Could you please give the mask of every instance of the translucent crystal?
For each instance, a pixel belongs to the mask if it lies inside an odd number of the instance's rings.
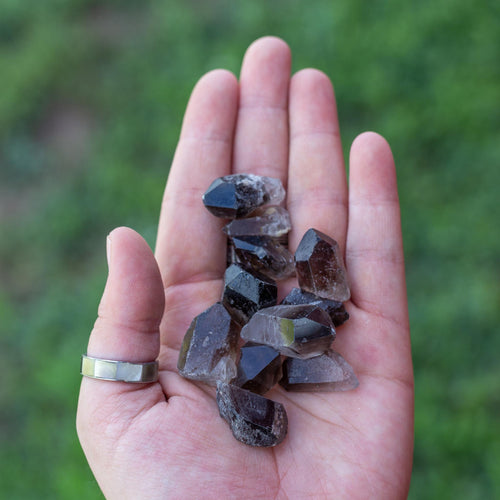
[[[279,205],[285,196],[285,191],[280,180],[268,177],[249,174],[234,174],[215,179],[203,196],[203,201],[206,208],[215,216],[233,219],[239,217],[243,217],[262,205],[269,204]]]
[[[229,237],[227,241],[226,258],[226,267],[228,267],[232,265],[233,264],[240,264],[240,261],[236,254],[234,246],[230,238]]]
[[[294,275],[295,271],[293,260],[293,255],[289,252],[287,248],[271,238],[262,236],[241,236],[232,239],[234,251],[238,259],[244,266],[255,270],[275,280],[283,279]]]
[[[295,253],[295,264],[299,285],[301,289],[321,297],[343,302],[351,298],[342,256],[337,241],[315,229],[309,229],[303,237]]]
[[[319,356],[308,359],[301,359],[287,358],[283,364],[283,376],[280,383],[286,390],[300,392],[343,391],[354,389],[360,384],[352,368],[341,355],[329,349],[329,351]]]
[[[282,366],[282,358],[279,352],[269,346],[250,343],[248,343],[241,347],[241,357],[237,369],[237,376],[233,383],[235,385],[259,394],[263,394],[272,388],[280,379],[282,375],[281,364]]]
[[[240,327],[232,318],[229,313],[219,301],[199,315],[194,318],[184,338],[179,355],[178,364],[179,373],[186,378],[202,381],[210,385],[216,385],[218,381],[231,381],[237,374],[236,364],[238,353],[239,332]]]
[[[278,206],[268,206],[259,208],[252,212],[248,217],[234,220],[225,226],[223,230],[229,237],[246,236],[254,235],[257,236],[267,236],[275,238],[280,238],[287,234],[291,229],[291,223],[289,214],[287,210]]]
[[[271,447],[281,443],[287,434],[288,422],[286,412],[282,404],[236,386],[220,382],[217,386],[217,401],[220,414],[229,424],[235,438],[243,443],[252,446]]]
[[[332,320],[334,327],[340,326],[349,319],[349,315],[347,312],[343,303],[338,301],[328,299],[324,299],[313,294],[302,290],[298,288],[293,288],[287,296],[282,300],[281,304],[285,305],[304,304],[311,304],[316,305],[327,312]]]
[[[222,300],[224,305],[236,320],[241,324],[245,324],[256,311],[263,308],[276,305],[277,299],[277,286],[275,282],[269,278],[256,272],[251,273],[239,265],[233,264],[226,269],[225,276],[225,283]]]
[[[252,316],[250,320],[241,331],[241,336],[243,340],[271,346],[286,356],[306,358],[316,356],[326,351],[330,346],[335,337],[335,331],[329,315],[322,308],[312,305],[281,305],[260,310]]]

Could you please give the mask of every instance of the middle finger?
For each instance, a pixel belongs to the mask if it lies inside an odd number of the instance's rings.
[[[288,90],[290,77],[291,53],[286,43],[276,37],[266,37],[258,40],[251,45],[246,52],[242,66],[240,80],[240,99],[234,144],[233,173],[250,173],[280,178],[286,188],[288,161]]]

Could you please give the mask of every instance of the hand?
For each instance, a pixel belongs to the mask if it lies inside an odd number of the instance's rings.
[[[107,498],[291,498],[406,499],[411,471],[413,439],[413,382],[399,209],[395,171],[390,149],[383,138],[371,132],[360,135],[353,143],[350,156],[350,185],[347,189],[333,88],[327,76],[312,68],[298,72],[290,79],[290,52],[284,41],[265,37],[252,44],[245,55],[239,84],[231,73],[221,70],[211,71],[198,82],[189,101],[163,201],[155,259],[143,239],[130,229],[118,228],[108,236],[109,277],[88,347],[88,355],[137,363],[160,359],[160,376],[157,384],[139,385],[83,378],[77,420],[79,437],[95,477]],[[225,263],[225,238],[221,230],[223,223],[208,213],[200,198],[213,179],[233,172],[255,173],[280,178],[287,189],[287,205],[293,225],[288,244],[293,252],[305,231],[312,226],[335,238],[344,250],[352,297],[346,306],[351,319],[339,329],[333,346],[354,368],[360,383],[356,390],[343,393],[289,393],[276,386],[266,397],[285,403],[289,421],[288,437],[275,448],[252,448],[234,440],[227,423],[219,417],[213,388],[181,378],[176,369],[179,346],[192,318],[220,299]]]

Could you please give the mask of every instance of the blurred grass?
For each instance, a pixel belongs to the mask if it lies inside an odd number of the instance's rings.
[[[345,152],[358,132],[373,128],[388,138],[396,158],[402,209],[416,383],[416,434],[411,499],[500,498],[500,369],[499,365],[500,239],[498,235],[500,170],[499,113],[500,9],[497,2],[448,0],[414,2],[345,0],[249,2],[182,0],[158,2],[58,0],[32,1],[0,0],[0,381],[0,491],[5,498],[100,498],[99,492],[77,442],[74,420],[79,382],[78,357],[84,351],[105,279],[104,239],[115,225],[131,225],[153,244],[162,192],[189,94],[199,75],[221,66],[237,73],[244,50],[256,37],[270,33],[284,38],[292,46],[294,71],[306,66],[319,67],[332,78],[336,90]]]

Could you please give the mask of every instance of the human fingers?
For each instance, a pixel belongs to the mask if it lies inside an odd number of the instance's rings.
[[[247,50],[242,65],[240,79],[240,96],[233,155],[233,173],[251,173],[280,178],[286,187],[288,160],[288,92],[290,76],[291,55],[290,50],[283,40],[273,37],[265,37],[255,41]]]
[[[412,385],[412,370],[402,238],[395,166],[390,147],[382,137],[371,132],[360,135],[353,143],[350,156],[349,218],[347,235],[346,262],[351,285],[351,303],[358,309],[350,325],[353,335],[346,336],[346,342],[357,344],[353,350],[359,358],[356,364],[368,367],[372,373],[398,379]],[[371,318],[370,329],[362,322],[365,317]]]
[[[335,98],[333,88],[328,77],[320,71],[312,69],[306,69],[297,73],[292,77],[290,89],[290,159],[287,203],[293,223],[293,229],[289,237],[290,247],[295,249],[303,235],[309,228],[313,227],[327,234],[335,239],[343,250],[345,246],[345,240],[347,221],[347,190],[345,168],[339,131]]]
[[[352,283],[352,299],[355,304],[363,309],[386,317],[399,323],[406,322],[406,291],[404,275],[404,261],[395,166],[390,148],[386,141],[377,134],[369,132],[359,136],[354,142],[351,149],[350,164],[349,219],[347,253],[346,258]]]

